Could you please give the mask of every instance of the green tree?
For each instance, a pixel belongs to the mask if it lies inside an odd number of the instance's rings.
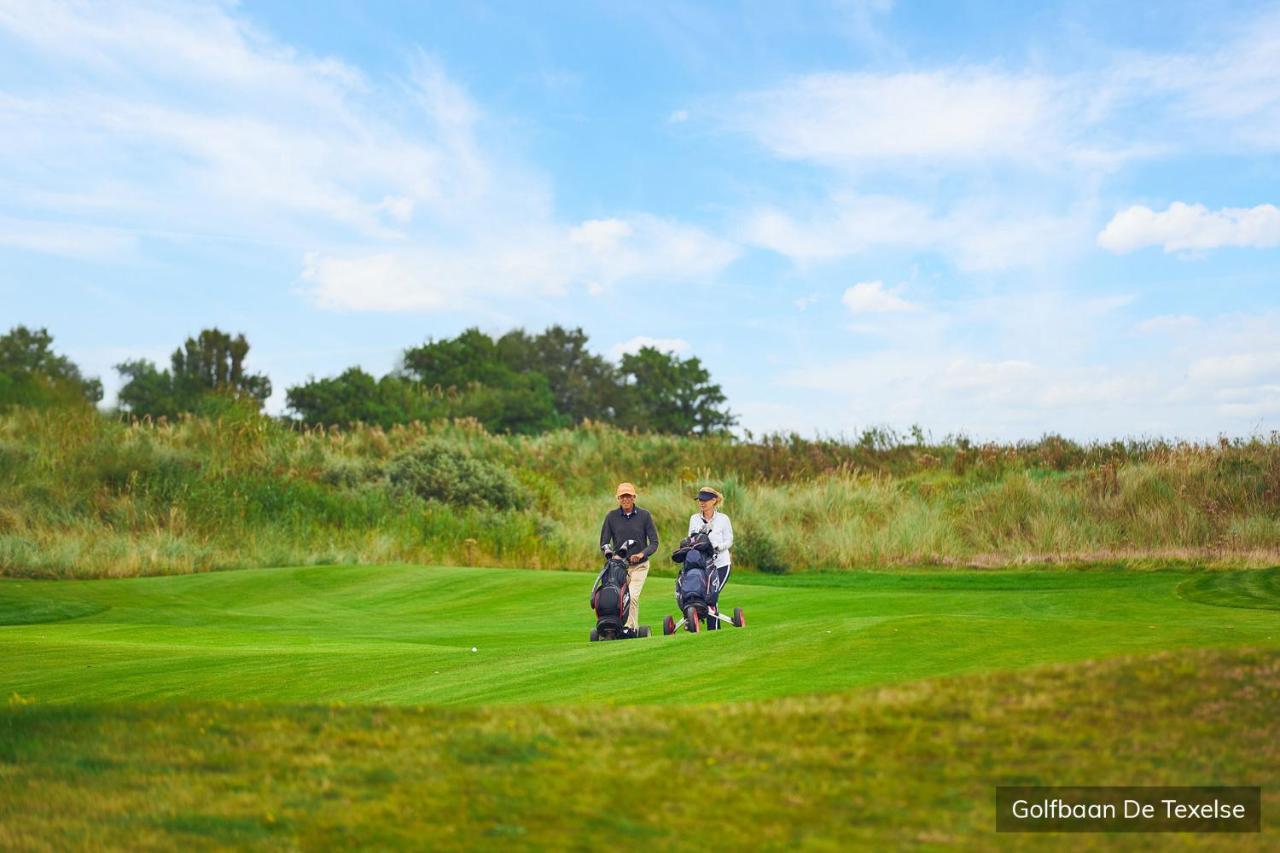
[[[96,404],[103,398],[102,382],[95,378],[85,378],[77,365],[64,356],[54,353],[52,347],[53,338],[45,328],[33,330],[19,324],[0,338],[0,408],[12,405],[43,405],[65,401],[85,401]]]
[[[217,328],[202,330],[196,338],[187,338],[182,348],[175,350],[171,358],[172,370],[175,386],[188,396],[197,397],[211,391],[226,392],[258,401],[260,407],[271,394],[271,383],[265,375],[246,373],[243,366],[250,347],[243,333],[233,338]]]
[[[497,354],[509,369],[535,371],[546,377],[558,413],[573,423],[579,423],[586,419],[609,421],[614,420],[620,383],[617,370],[606,359],[587,350],[588,337],[581,327],[569,330],[555,324],[536,336],[519,329],[508,333],[496,341]]]
[[[567,421],[556,412],[550,390],[545,377],[537,372],[517,376],[516,380],[506,387],[495,388],[476,383],[461,391],[455,398],[450,398],[449,415],[453,417],[474,417],[490,431],[523,434],[537,434],[565,426]]]
[[[161,371],[149,360],[130,360],[115,366],[125,381],[119,395],[119,406],[136,415],[173,416],[179,413],[197,411],[210,397],[227,397],[254,402],[259,409],[271,394],[271,383],[265,375],[246,373],[244,363],[250,347],[243,333],[234,337],[214,328],[202,330],[196,338],[189,337],[171,356],[171,369]]]
[[[486,334],[475,328],[469,328],[456,337],[428,341],[423,345],[405,350],[402,361],[404,373],[427,386],[462,389],[475,384],[497,387],[506,387],[515,383],[518,372],[507,366],[499,357],[496,343]]]
[[[172,375],[166,370],[161,372],[150,360],[136,359],[117,364],[115,368],[124,382],[118,394],[117,405],[122,409],[139,416],[147,415],[172,417],[184,409],[184,402],[180,400],[175,390]]]
[[[405,350],[400,369],[378,380],[356,367],[334,378],[314,379],[288,390],[289,408],[306,424],[343,424],[359,422],[384,425],[444,417],[473,417],[493,432],[532,434],[591,419],[642,430],[684,434],[721,432],[736,422],[725,406],[725,396],[696,357],[683,360],[650,348],[624,357],[619,368],[587,349],[588,338],[583,330],[553,326],[535,335],[518,328],[495,340],[475,327],[454,337],[435,340]]]
[[[287,388],[287,405],[301,421],[310,425],[347,425],[359,422],[383,427],[446,416],[448,402],[443,395],[426,392],[420,385],[404,377],[392,374],[376,379],[358,367],[352,367],[336,377],[310,380],[304,384]]]
[[[427,342],[404,352],[401,374],[431,390],[449,392],[447,415],[476,417],[490,431],[532,434],[563,426],[569,420],[559,414],[546,376],[530,366],[508,363],[503,357],[496,342],[477,328],[469,328],[456,337]]]
[[[680,434],[710,434],[724,431],[735,423],[736,419],[725,406],[726,399],[719,385],[711,383],[709,373],[697,357],[682,359],[672,353],[665,353],[647,346],[634,354],[624,354],[619,368],[624,380],[623,394],[624,406],[617,419],[623,427],[658,432]]]

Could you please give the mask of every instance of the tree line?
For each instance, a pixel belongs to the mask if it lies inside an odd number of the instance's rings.
[[[448,418],[474,418],[492,432],[535,434],[592,420],[641,431],[675,434],[712,434],[724,432],[736,422],[724,394],[697,357],[684,358],[649,347],[624,355],[615,363],[589,350],[586,332],[554,325],[535,335],[519,328],[495,338],[475,328],[404,350],[396,368],[379,378],[354,365],[336,376],[312,379],[286,389],[288,418],[301,424],[330,426],[360,423],[383,426]],[[127,360],[115,366],[123,381],[116,404],[121,414],[173,418],[184,413],[207,414],[235,400],[261,408],[273,391],[269,377],[246,369],[250,345],[245,337],[210,328],[188,338],[173,352],[167,369],[145,359]],[[0,408],[12,405],[43,405],[76,398],[97,404],[103,398],[101,381],[85,377],[72,361],[54,352],[49,331],[16,326],[0,338]]]

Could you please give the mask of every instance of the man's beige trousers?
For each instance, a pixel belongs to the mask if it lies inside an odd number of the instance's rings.
[[[650,565],[648,559],[639,563],[630,566],[628,577],[630,596],[630,604],[626,623],[627,627],[633,630],[638,630],[639,598],[647,577]]]

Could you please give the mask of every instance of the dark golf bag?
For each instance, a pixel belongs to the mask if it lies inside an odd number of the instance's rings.
[[[731,566],[716,567],[715,563],[718,555],[705,530],[682,541],[679,548],[672,554],[672,561],[681,564],[675,587],[676,602],[681,616],[679,623],[669,615],[663,622],[664,635],[674,634],[682,625],[688,632],[699,633],[704,625],[706,630],[719,630],[723,622],[739,628],[745,627],[745,617],[742,608],[735,608],[731,619],[720,614],[718,602],[719,595],[728,579]]]
[[[672,560],[681,564],[681,569],[676,581],[676,599],[679,610],[683,613],[692,605],[704,611],[708,605],[714,606],[718,593],[718,589],[713,589],[713,578],[715,570],[713,565],[714,551],[706,534],[698,534],[684,540],[672,556]]]
[[[597,631],[602,638],[610,638],[621,634],[627,620],[630,603],[628,564],[625,547],[618,552],[610,554],[597,580],[591,596],[591,606],[597,616]]]

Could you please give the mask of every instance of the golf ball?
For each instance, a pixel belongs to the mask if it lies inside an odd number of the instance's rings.
[[[477,647],[472,647],[471,651],[473,652],[473,653],[478,651]]]

